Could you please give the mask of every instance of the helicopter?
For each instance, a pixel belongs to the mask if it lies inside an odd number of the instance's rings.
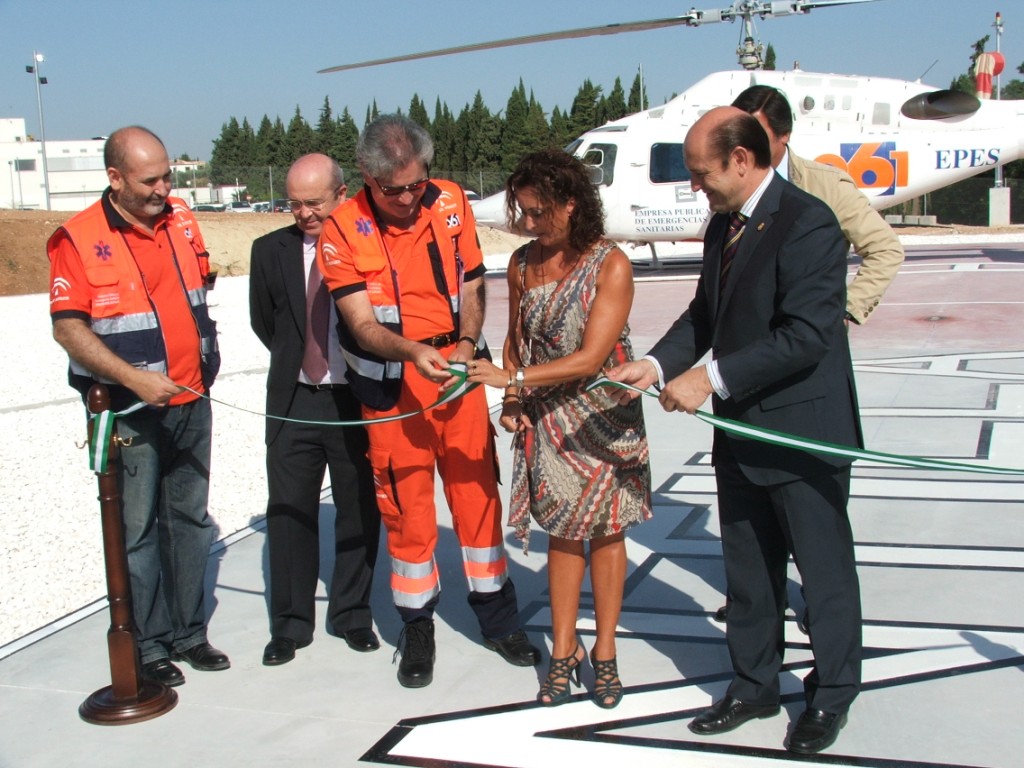
[[[607,237],[627,245],[634,256],[640,246],[649,247],[653,260],[673,252],[673,245],[702,240],[710,210],[702,192],[692,190],[682,151],[687,130],[706,110],[729,103],[750,85],[774,86],[787,96],[794,116],[790,146],[800,155],[847,171],[875,209],[884,209],[1024,157],[1024,102],[982,100],[968,94],[897,79],[811,72],[763,70],[763,46],[756,42],[753,20],[808,13],[813,9],[875,0],[794,0],[766,2],[740,0],[723,9],[691,10],[682,16],[541,34],[331,67],[321,73],[508,46],[683,25],[687,26],[741,20],[743,24],[737,55],[741,70],[713,73],[662,105],[637,112],[588,131],[564,148],[587,164],[604,203]],[[510,232],[516,227],[506,221],[504,192],[472,203],[478,224]]]

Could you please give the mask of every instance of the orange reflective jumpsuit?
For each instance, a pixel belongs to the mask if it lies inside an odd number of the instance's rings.
[[[432,615],[440,594],[440,581],[434,555],[437,539],[434,476],[438,470],[461,548],[470,601],[485,637],[500,638],[520,629],[514,587],[508,576],[502,538],[494,439],[483,388],[478,388],[452,402],[403,421],[368,425],[370,462],[392,562],[392,589],[395,604],[405,622]],[[453,354],[458,337],[462,281],[483,276],[484,268],[472,214],[460,186],[436,179],[427,186],[416,225],[410,230],[391,230],[377,221],[366,189],[338,208],[325,223],[318,247],[318,264],[335,299],[365,289],[378,322],[403,337],[432,344],[444,355]],[[353,393],[362,401],[365,419],[420,410],[439,399],[438,385],[400,362],[385,360],[361,348],[345,327],[340,331]]]

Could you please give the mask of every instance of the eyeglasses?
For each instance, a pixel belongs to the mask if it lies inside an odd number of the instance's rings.
[[[314,212],[320,211],[328,202],[327,198],[320,200],[288,200],[288,206],[292,212],[298,212],[304,207]]]
[[[420,180],[406,185],[391,186],[382,184],[376,177],[373,178],[378,185],[382,194],[388,197],[393,197],[398,196],[406,192],[415,193],[423,190],[430,181],[429,177]]]

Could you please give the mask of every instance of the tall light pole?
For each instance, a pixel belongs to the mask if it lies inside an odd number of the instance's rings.
[[[1001,39],[1003,31],[1003,25],[1001,13],[997,12],[995,16],[995,21],[993,25],[996,31],[996,49],[997,53],[1001,53]],[[1003,187],[1003,177],[1002,166],[997,166],[995,170],[995,176],[994,183],[996,187]],[[995,100],[1001,99],[1001,75],[997,74],[995,80]]]
[[[42,165],[44,185],[44,206],[46,210],[50,210],[50,192],[48,180],[48,170],[47,165],[45,131],[41,93],[41,86],[47,84],[47,79],[40,74],[39,65],[44,59],[44,55],[33,50],[33,64],[26,67],[26,72],[34,75],[36,88],[42,155]]]

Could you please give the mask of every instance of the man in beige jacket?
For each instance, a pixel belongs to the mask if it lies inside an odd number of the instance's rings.
[[[826,202],[836,215],[845,236],[862,260],[856,276],[847,288],[847,319],[857,324],[865,323],[895,276],[904,258],[904,251],[896,235],[855,184],[848,174],[834,167],[799,157],[789,151],[788,144],[793,124],[792,110],[784,94],[771,86],[755,85],[742,92],[732,104],[756,117],[765,129],[770,142],[773,168],[793,184]]]

